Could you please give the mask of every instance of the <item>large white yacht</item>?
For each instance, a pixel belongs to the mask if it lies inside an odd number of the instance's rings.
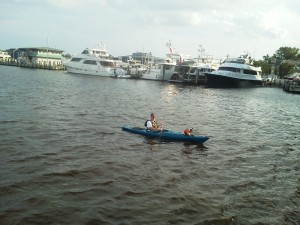
[[[64,62],[64,65],[68,73],[73,73],[91,75],[112,77],[124,76],[125,72],[122,68],[118,66],[118,62],[111,57],[105,49],[104,45],[101,46],[99,45],[93,48],[88,48],[84,50],[81,54],[76,55],[69,60]]]
[[[205,82],[207,85],[230,86],[261,86],[263,83],[261,75],[261,67],[256,67],[252,65],[251,59],[248,55],[244,55],[238,58],[227,58],[219,67],[216,71],[205,73]]]

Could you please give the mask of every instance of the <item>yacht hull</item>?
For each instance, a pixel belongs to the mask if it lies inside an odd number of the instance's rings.
[[[238,87],[257,86],[262,86],[263,83],[262,80],[252,79],[242,79],[237,77],[223,76],[222,75],[209,73],[210,74],[205,74],[205,84],[209,86],[227,86]]]
[[[89,75],[99,76],[108,77],[112,77],[121,76],[125,74],[125,72],[121,69],[113,69],[100,67],[98,66],[84,67],[76,66],[78,67],[73,66],[65,65],[67,72],[71,73]]]
[[[283,85],[283,90],[287,92],[300,94],[300,78],[295,78],[297,79],[290,80],[286,80]]]

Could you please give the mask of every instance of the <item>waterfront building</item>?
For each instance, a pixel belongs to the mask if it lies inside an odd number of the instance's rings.
[[[11,58],[11,56],[7,53],[9,52],[3,51],[0,50],[0,59],[1,61],[6,60]]]
[[[151,51],[150,53],[139,52],[135,52],[137,53],[133,53],[132,56],[133,59],[136,60],[140,61],[143,64],[151,64],[153,59]]]
[[[19,48],[17,49],[18,53],[18,59],[22,65],[22,63],[30,63],[35,64],[52,66],[57,65],[62,65],[62,61],[63,55],[62,57],[63,50],[55,49],[56,48],[42,47],[32,47],[28,48]]]

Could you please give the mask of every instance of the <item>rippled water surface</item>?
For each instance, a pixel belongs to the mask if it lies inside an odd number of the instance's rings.
[[[288,94],[277,88],[218,89],[139,80],[117,79],[71,74],[63,72],[39,70],[0,66],[0,224],[207,224],[270,224],[274,225],[289,224],[300,224],[300,134],[300,95]],[[210,139],[202,146],[190,145],[182,143],[166,143],[123,132],[120,127],[126,125],[143,127],[145,121],[151,112],[156,112],[159,121],[167,128],[180,131],[193,126],[195,134],[209,135]]]

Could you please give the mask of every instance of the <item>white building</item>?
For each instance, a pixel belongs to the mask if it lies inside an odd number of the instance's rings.
[[[0,60],[4,61],[5,60],[9,59],[12,57],[7,53],[9,52],[1,51],[0,49]]]

